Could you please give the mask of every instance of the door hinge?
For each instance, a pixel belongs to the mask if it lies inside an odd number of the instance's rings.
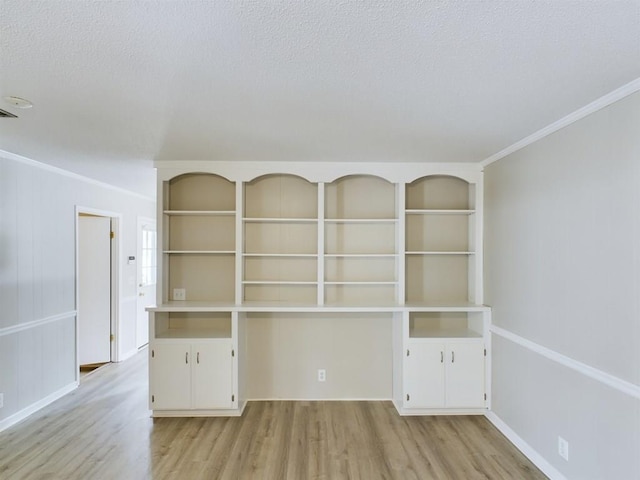
[[[110,340],[112,343],[115,339],[115,338],[114,334],[110,334]]]
[[[115,238],[115,232],[111,231],[110,234],[110,238],[113,239]]]

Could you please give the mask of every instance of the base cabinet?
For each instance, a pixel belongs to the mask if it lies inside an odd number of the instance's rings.
[[[196,342],[173,342],[157,343],[151,346],[151,410],[203,410],[235,408],[235,396],[233,390],[233,366],[234,354],[232,342],[228,340],[208,340]]]
[[[452,409],[481,408],[485,407],[485,351],[482,341],[459,341],[453,342],[418,341],[408,343],[404,361],[404,408],[445,408]]]

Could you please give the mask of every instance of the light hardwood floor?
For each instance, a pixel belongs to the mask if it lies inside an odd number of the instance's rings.
[[[106,366],[85,378],[77,390],[0,434],[0,479],[92,479],[182,479],[364,479],[541,479],[546,478],[483,417],[400,417],[389,402],[254,402],[249,404],[241,418],[172,418],[152,419],[147,408],[147,359],[145,350],[126,362]]]

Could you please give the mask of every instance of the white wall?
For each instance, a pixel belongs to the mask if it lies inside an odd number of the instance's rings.
[[[564,477],[578,479],[640,479],[640,299],[640,93],[635,93],[485,168],[485,301],[493,307],[493,413]],[[569,441],[569,462],[558,456],[558,435]]]
[[[76,376],[75,221],[77,205],[121,214],[120,237],[120,327],[116,334],[119,338],[119,358],[124,358],[135,351],[136,275],[135,265],[126,265],[126,256],[136,254],[137,216],[155,217],[155,205],[153,201],[74,176],[0,151],[0,393],[4,393],[4,407],[0,409],[0,429],[75,386]]]

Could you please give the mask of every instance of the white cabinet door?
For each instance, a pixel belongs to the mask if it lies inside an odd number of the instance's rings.
[[[445,403],[444,385],[445,379],[444,359],[445,345],[432,343],[414,343],[408,345],[408,355],[405,355],[405,404],[407,408],[432,408],[443,407]]]
[[[484,368],[484,345],[478,341],[467,342],[461,341],[442,344],[435,342],[409,342],[405,354],[404,375],[405,408],[484,408],[485,373]]]
[[[218,341],[216,342],[196,343],[192,345],[193,366],[192,373],[192,389],[193,399],[192,408],[199,409],[232,408],[233,383],[232,344],[227,341]]]
[[[461,342],[447,345],[446,358],[446,407],[451,408],[480,408],[484,406],[484,381],[485,377],[484,366],[484,346],[479,342]]]
[[[191,405],[191,384],[190,343],[164,343],[152,345],[151,369],[152,389],[151,393],[152,397],[151,408],[155,410],[179,409],[189,409]]]

